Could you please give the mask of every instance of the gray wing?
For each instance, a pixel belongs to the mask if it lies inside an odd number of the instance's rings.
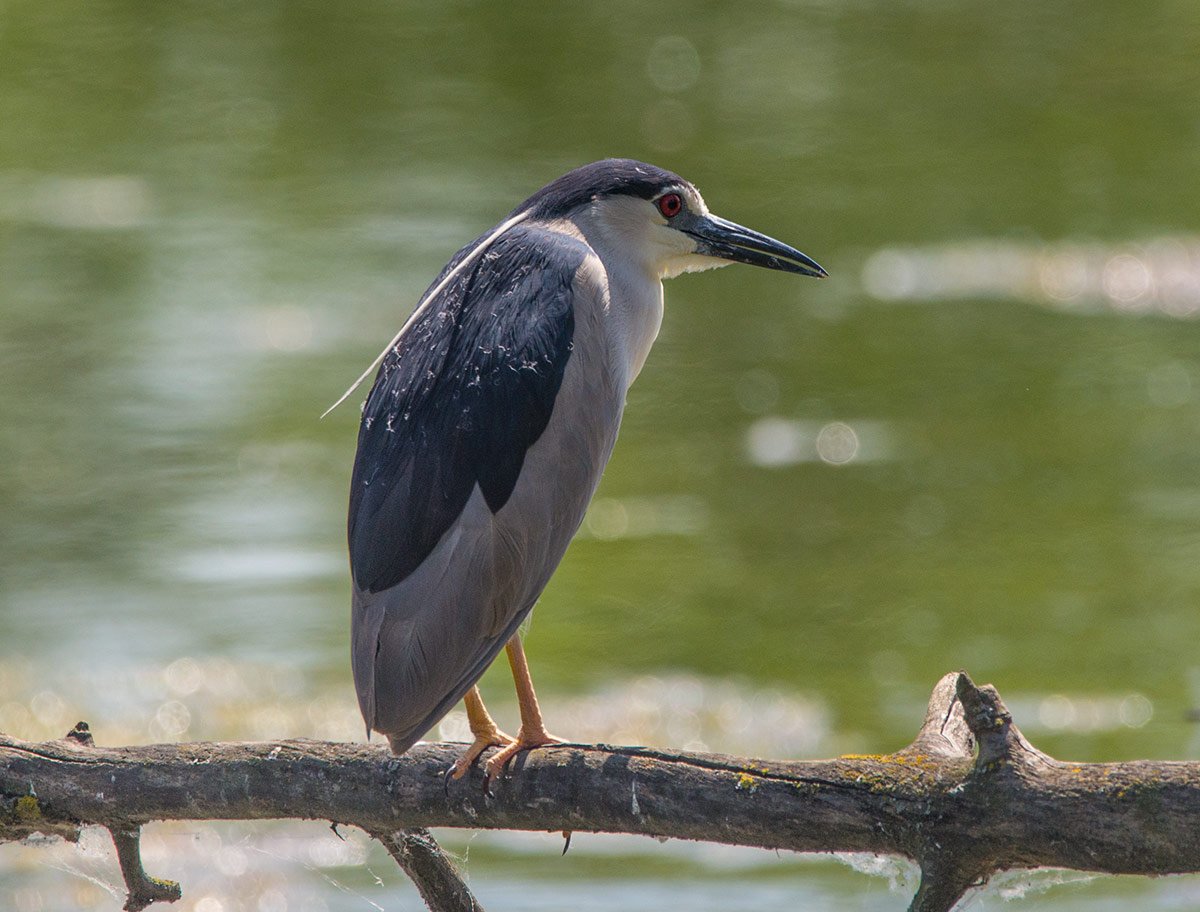
[[[544,477],[524,508],[513,500],[531,448],[562,449],[544,439],[574,346],[573,280],[588,251],[578,241],[534,227],[518,226],[496,240],[483,257],[433,300],[385,359],[364,408],[351,492],[348,529],[354,592],[352,615],[353,668],[360,705],[368,727],[388,734],[397,750],[405,749],[454,704],[479,677],[533,605],[576,528],[595,483],[563,500],[553,478]],[[551,462],[538,475],[556,474]]]

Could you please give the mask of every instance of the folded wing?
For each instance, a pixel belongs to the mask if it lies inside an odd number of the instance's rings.
[[[554,568],[528,568],[523,558],[531,548],[493,521],[510,499],[529,450],[547,429],[571,354],[574,331],[573,280],[587,249],[570,237],[519,224],[494,241],[486,252],[428,303],[385,359],[364,407],[351,488],[348,533],[354,590],[353,653],[356,688],[367,725],[402,741],[419,737],[481,674],[528,608],[528,589],[519,577],[534,572],[540,578]],[[474,248],[470,244],[446,266],[450,269]]]

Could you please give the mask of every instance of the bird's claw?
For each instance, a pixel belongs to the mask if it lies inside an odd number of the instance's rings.
[[[506,749],[517,741],[497,728],[493,730],[476,734],[475,740],[444,773],[444,787],[448,795],[450,781],[460,779],[466,775],[480,755],[490,747],[500,747]]]
[[[565,743],[563,739],[552,736],[543,730],[533,734],[527,734],[522,730],[516,739],[507,744],[498,752],[488,759],[484,767],[485,773],[484,791],[488,796],[492,796],[492,785],[496,779],[500,777],[507,763],[520,752],[543,746]]]

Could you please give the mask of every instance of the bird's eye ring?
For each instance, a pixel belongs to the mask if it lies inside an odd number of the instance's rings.
[[[677,193],[666,193],[657,200],[658,207],[663,216],[669,219],[674,217],[679,214],[683,207],[683,202],[681,196]]]

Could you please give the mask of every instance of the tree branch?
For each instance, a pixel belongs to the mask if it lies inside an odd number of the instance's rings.
[[[850,755],[827,761],[756,760],[629,747],[560,745],[522,754],[487,796],[480,771],[447,787],[442,778],[460,747],[426,743],[397,758],[381,746],[296,740],[270,743],[199,743],[122,748],[85,747],[69,740],[34,743],[0,735],[0,841],[42,832],[72,838],[80,825],[98,824],[126,832],[152,820],[314,818],[358,826],[383,841],[406,871],[426,871],[422,894],[435,910],[479,908],[444,857],[419,831],[430,826],[557,831],[621,832],[807,852],[862,852],[903,855],[919,863],[923,875],[912,912],[948,911],[966,890],[1004,869],[1051,867],[1110,873],[1159,874],[1200,871],[1200,762],[1062,763],[1034,749],[1021,734],[995,690],[956,672],[941,679],[933,693],[925,721],[912,745],[891,755]]]
[[[111,828],[110,832],[113,839],[122,873],[129,895],[123,908],[125,912],[140,912],[155,901],[174,902],[182,897],[181,886],[177,882],[148,876],[143,867],[140,852],[140,827],[126,830]]]
[[[483,912],[483,908],[474,897],[449,858],[426,828],[418,828],[386,834],[375,834],[404,871],[415,883],[430,912]]]

